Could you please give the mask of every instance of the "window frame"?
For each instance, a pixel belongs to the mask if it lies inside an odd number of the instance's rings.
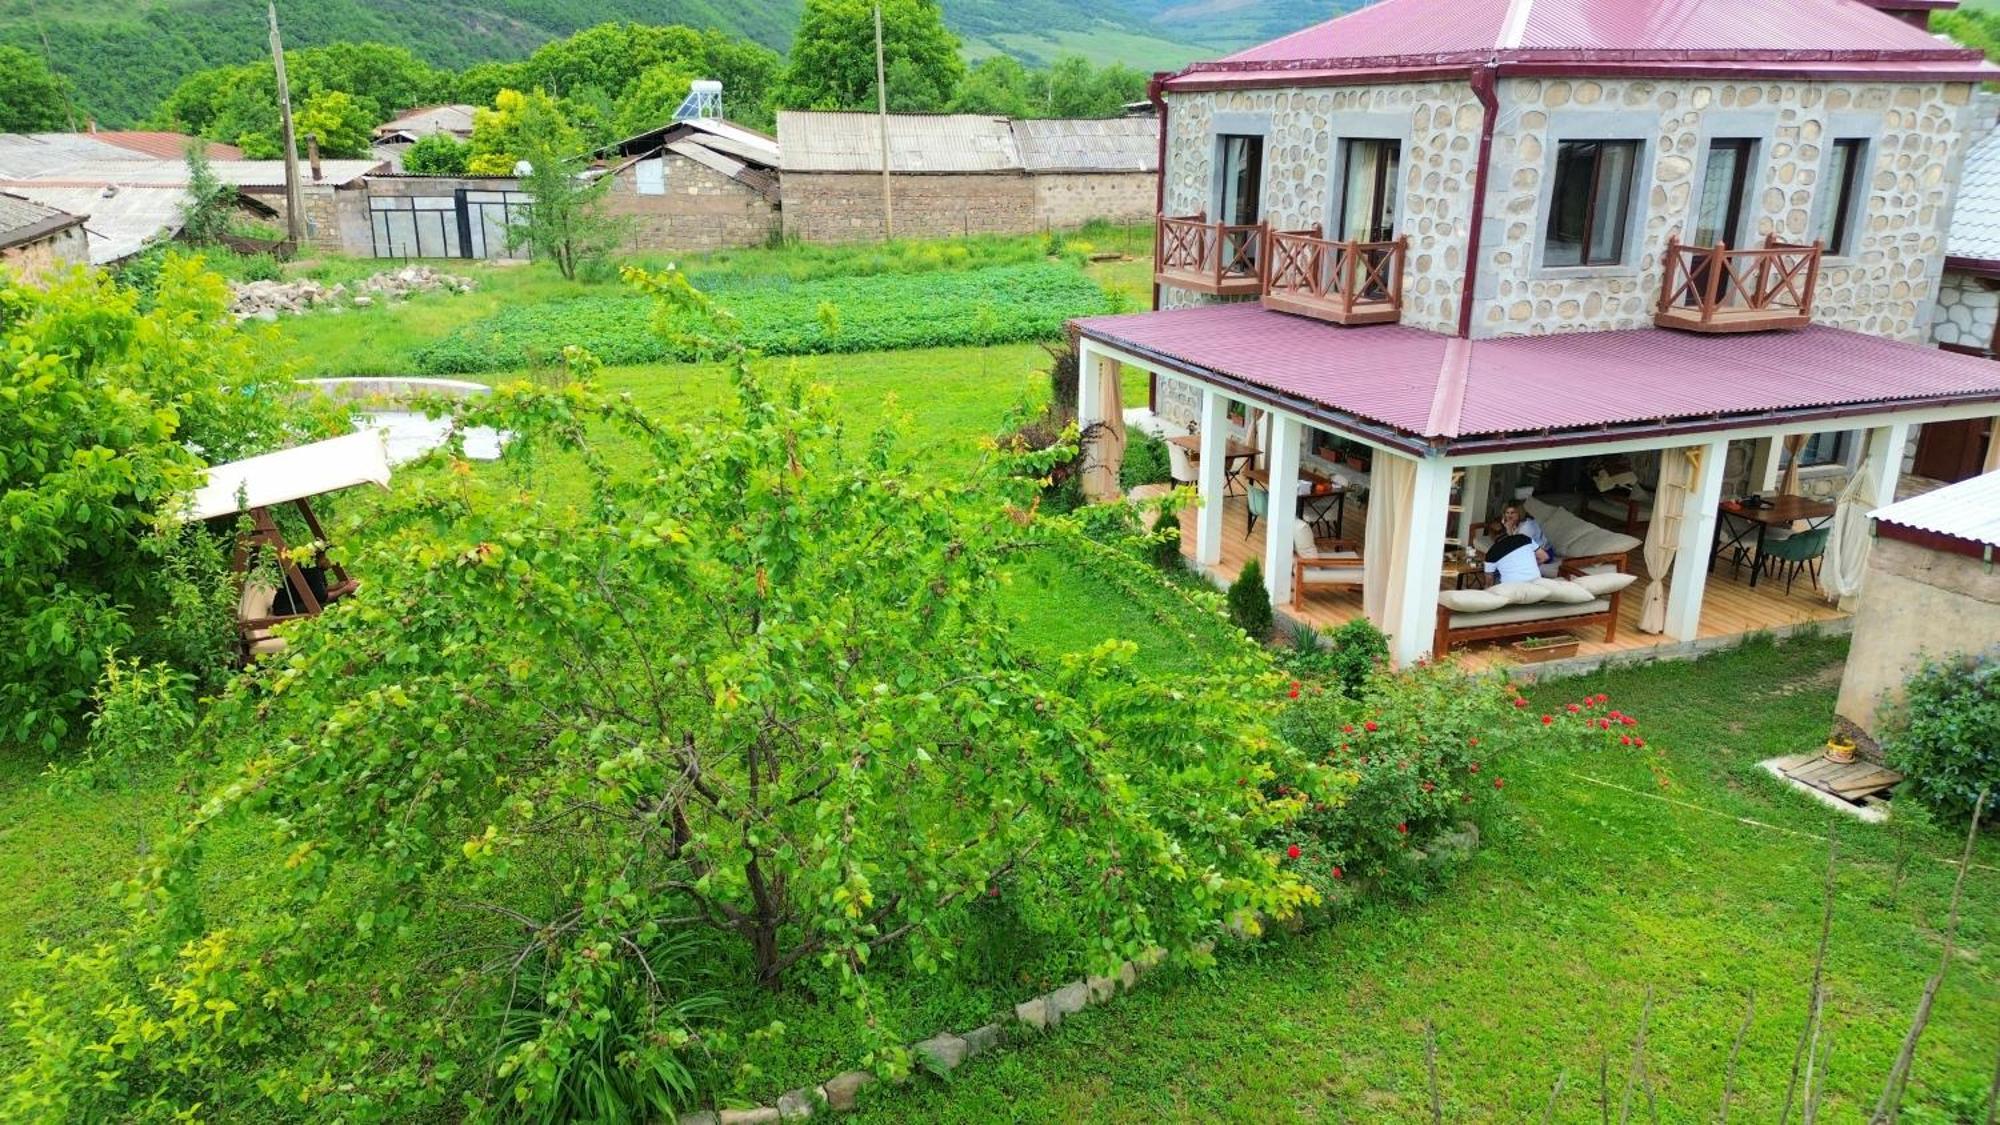
[[[1633,252],[1633,240],[1645,228],[1645,215],[1635,215],[1637,204],[1648,195],[1639,177],[1646,166],[1649,146],[1645,137],[1619,136],[1580,136],[1564,134],[1550,144],[1550,169],[1543,204],[1543,215],[1538,234],[1538,259],[1547,270],[1605,271],[1637,268],[1637,256]],[[1586,204],[1578,262],[1549,262],[1553,225],[1557,220],[1558,187],[1562,185],[1563,150],[1580,145],[1597,146],[1586,191]],[[1629,146],[1632,155],[1616,239],[1617,257],[1607,260],[1592,261],[1590,247],[1598,228],[1598,202],[1604,182],[1604,154],[1610,146]]]
[[[1263,132],[1225,131],[1218,129],[1215,135],[1214,163],[1215,172],[1212,178],[1211,211],[1212,221],[1229,225],[1252,225],[1263,220],[1265,212],[1264,201],[1268,155],[1267,137]],[[1254,214],[1249,223],[1240,223],[1227,210],[1231,190],[1228,159],[1230,142],[1238,140],[1254,143],[1255,160],[1252,172],[1253,197],[1252,203]]]
[[[1854,244],[1860,232],[1861,208],[1868,194],[1863,177],[1873,160],[1875,151],[1874,138],[1866,136],[1838,135],[1826,142],[1816,181],[1812,205],[1813,239],[1824,238],[1823,254],[1830,258],[1848,259],[1854,256]],[[1827,214],[1832,229],[1823,233],[1818,228],[1820,202],[1830,187],[1837,193],[1832,208]],[[1852,152],[1842,180],[1837,186],[1830,183],[1835,154],[1844,147]]]
[[[1399,173],[1392,189],[1395,193],[1396,235],[1407,233],[1405,219],[1410,213],[1411,193],[1408,182],[1414,144],[1413,117],[1407,113],[1343,113],[1336,116],[1333,143],[1326,167],[1328,189],[1320,228],[1328,239],[1339,240],[1347,204],[1345,174],[1348,146],[1352,142],[1388,142],[1396,145],[1399,153]]]
[[[1694,195],[1687,229],[1694,244],[1712,246],[1714,242],[1703,242],[1699,237],[1703,194],[1718,147],[1726,146],[1741,153],[1731,187],[1734,197],[1728,207],[1735,212],[1734,220],[1717,238],[1733,248],[1742,248],[1751,238],[1745,232],[1753,226],[1756,215],[1758,191],[1765,147],[1763,137],[1725,133],[1706,137],[1702,146],[1702,165],[1693,181]]]

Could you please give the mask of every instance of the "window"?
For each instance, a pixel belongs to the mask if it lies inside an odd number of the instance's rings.
[[[1396,229],[1400,162],[1400,142],[1392,140],[1357,140],[1343,141],[1340,173],[1341,195],[1340,211],[1335,224],[1337,238],[1344,241],[1385,242],[1394,238]]]
[[[1261,214],[1261,182],[1263,137],[1255,135],[1223,135],[1218,138],[1220,175],[1218,205],[1216,209],[1217,221],[1229,225],[1252,225],[1258,222]]]
[[[642,160],[636,165],[635,174],[637,195],[664,195],[666,191],[665,166],[663,158],[656,156]]]
[[[1856,206],[1867,144],[1861,139],[1843,139],[1834,141],[1830,149],[1827,165],[1814,199],[1813,230],[1815,238],[1824,241],[1826,253],[1837,255],[1849,254],[1856,217]]]
[[[1747,139],[1717,139],[1710,143],[1694,227],[1694,245],[1709,247],[1725,242],[1732,246],[1741,245],[1743,212],[1755,142]]]
[[[1619,264],[1623,260],[1639,146],[1638,141],[1568,141],[1559,143],[1545,245],[1544,265],[1557,267]]]
[[[1798,453],[1798,463],[1802,469],[1818,466],[1847,464],[1852,446],[1853,431],[1829,431],[1811,434]]]

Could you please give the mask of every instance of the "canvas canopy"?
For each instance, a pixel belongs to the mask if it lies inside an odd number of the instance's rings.
[[[377,430],[368,430],[209,468],[207,483],[195,493],[188,511],[189,519],[204,520],[302,499],[370,483],[387,488],[391,473],[383,434]]]

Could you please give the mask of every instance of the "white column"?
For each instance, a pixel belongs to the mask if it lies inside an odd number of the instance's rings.
[[[1203,386],[1199,429],[1200,453],[1197,471],[1200,506],[1198,510],[1196,560],[1199,565],[1212,566],[1220,564],[1222,551],[1223,493],[1228,432],[1227,399],[1213,388]]]
[[[1080,430],[1086,430],[1093,424],[1103,421],[1103,405],[1101,392],[1099,363],[1106,360],[1089,338],[1083,338],[1079,345],[1078,378],[1078,425]]]
[[[1460,497],[1462,510],[1455,533],[1460,545],[1471,546],[1474,529],[1487,520],[1487,502],[1491,481],[1491,465],[1478,465],[1465,468]]]
[[[1668,593],[1666,634],[1677,641],[1693,641],[1699,636],[1700,618],[1727,458],[1727,440],[1715,440],[1702,445],[1701,464],[1689,492]]]
[[[1987,447],[1981,474],[2000,472],[2000,415],[1989,419]]]
[[[1770,495],[1776,492],[1781,472],[1782,436],[1773,436],[1754,440],[1752,444],[1753,451],[1748,474],[1746,488],[1747,492],[1762,495]]]
[[[1391,635],[1392,653],[1398,666],[1405,666],[1432,654],[1448,517],[1451,464],[1439,457],[1424,457],[1416,460],[1416,476],[1407,534],[1407,550],[1400,556],[1401,571],[1390,575],[1390,581],[1403,586],[1399,619],[1385,626]],[[1364,543],[1364,550],[1371,553],[1379,548]],[[1377,457],[1393,455],[1382,451]]]
[[[1299,468],[1302,428],[1298,420],[1288,415],[1273,414],[1267,456],[1269,468],[1269,493],[1266,518],[1266,541],[1263,563],[1267,589],[1274,606],[1289,603],[1293,597],[1292,585]]]
[[[1883,507],[1895,502],[1897,486],[1901,475],[1905,449],[1911,428],[1906,422],[1868,430],[1868,452],[1880,451],[1884,458],[1882,470],[1877,480],[1872,485],[1873,507]]]

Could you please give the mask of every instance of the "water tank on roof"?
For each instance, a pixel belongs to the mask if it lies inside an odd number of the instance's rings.
[[[723,87],[721,82],[713,80],[695,80],[691,84],[689,93],[674,114],[674,120],[685,120],[693,118],[720,118],[722,114],[722,101]]]

